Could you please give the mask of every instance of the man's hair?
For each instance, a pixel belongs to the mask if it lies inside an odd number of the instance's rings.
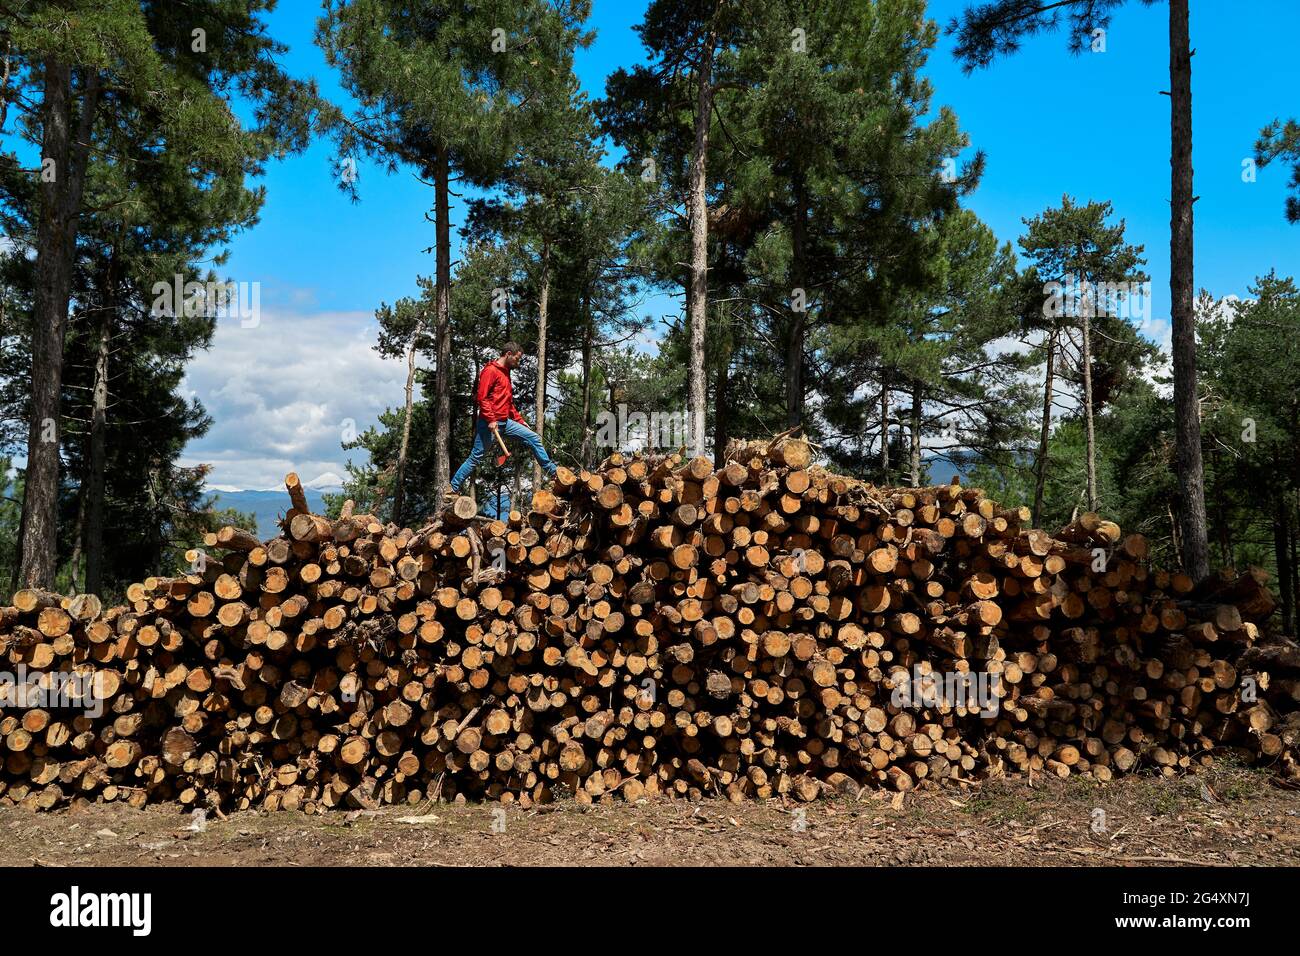
[[[517,342],[513,341],[507,341],[502,348],[501,355],[511,354],[522,351],[522,347]]]

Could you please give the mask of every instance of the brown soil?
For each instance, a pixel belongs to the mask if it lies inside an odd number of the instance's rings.
[[[1081,780],[991,781],[973,791],[945,790],[901,796],[874,792],[812,804],[700,802],[614,803],[585,809],[569,801],[529,811],[485,805],[440,805],[318,815],[243,812],[222,819],[209,816],[201,830],[173,807],[154,807],[141,811],[110,803],[50,814],[0,808],[0,866],[237,865],[243,866],[358,865],[938,865],[1300,865],[1300,792],[1284,789],[1264,773],[1221,767],[1197,776],[1168,779],[1133,777],[1102,786]]]

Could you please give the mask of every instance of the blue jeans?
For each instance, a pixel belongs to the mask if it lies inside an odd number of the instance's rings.
[[[474,468],[486,459],[493,457],[499,452],[499,446],[486,420],[479,415],[476,422],[475,439],[469,456],[457,470],[451,481],[452,490],[458,492]],[[513,420],[508,419],[497,424],[502,437],[518,439],[524,442],[548,478],[554,477],[558,468],[549,457],[540,438],[535,432]]]

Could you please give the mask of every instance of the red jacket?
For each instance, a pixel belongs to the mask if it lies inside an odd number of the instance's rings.
[[[486,365],[479,375],[475,398],[481,417],[490,423],[503,421],[509,418],[527,427],[527,424],[513,403],[513,393],[509,370],[503,367],[498,360],[493,360]]]

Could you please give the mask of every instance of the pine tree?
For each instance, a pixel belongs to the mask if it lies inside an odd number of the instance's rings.
[[[1262,129],[1255,150],[1255,159],[1261,169],[1277,159],[1290,164],[1291,173],[1288,185],[1293,193],[1286,198],[1284,210],[1287,222],[1300,223],[1300,121],[1289,119],[1284,123],[1278,119]]]
[[[1270,273],[1256,279],[1246,300],[1210,310],[1203,324],[1207,366],[1206,381],[1210,398],[1206,429],[1212,437],[1214,506],[1211,510],[1229,564],[1236,564],[1236,549],[1247,562],[1258,555],[1249,551],[1251,541],[1265,541],[1281,600],[1281,620],[1284,633],[1295,633],[1296,605],[1300,598],[1300,572],[1292,558],[1300,532],[1297,509],[1300,492],[1300,450],[1295,437],[1300,430],[1300,291],[1293,280]]]
[[[1198,582],[1209,574],[1205,490],[1198,387],[1194,298],[1191,67],[1188,0],[1168,0],[1171,151],[1171,211],[1170,274],[1173,375],[1180,497],[1179,512],[1186,570]],[[987,66],[999,56],[1016,52],[1024,37],[1058,29],[1066,19],[1070,50],[1075,54],[1103,39],[1113,12],[1127,0],[991,0],[969,6],[961,17],[952,19],[949,29],[958,39],[953,53],[967,71]]]
[[[312,88],[289,79],[275,60],[284,49],[266,35],[261,18],[268,0],[211,0],[195,4],[104,2],[33,2],[5,23],[10,85],[5,94],[4,120],[17,113],[16,132],[38,157],[38,169],[26,171],[38,185],[39,196],[33,200],[34,251],[31,393],[23,519],[21,580],[31,586],[50,586],[55,575],[59,488],[59,426],[65,344],[79,234],[95,143],[122,144],[185,156],[184,170],[198,183],[230,169],[256,174],[268,155],[303,144],[314,96]],[[233,89],[253,105],[254,127],[245,129],[235,122],[226,98]],[[4,157],[4,179],[11,184],[24,173],[17,155]],[[21,191],[10,188],[6,202]]]
[[[1057,356],[1067,356],[1073,333],[1077,333],[1078,346],[1073,365],[1078,371],[1080,401],[1085,429],[1085,507],[1094,511],[1098,506],[1095,412],[1097,392],[1093,379],[1096,360],[1094,322],[1104,322],[1107,327],[1099,330],[1102,343],[1124,342],[1118,336],[1124,323],[1117,315],[1136,284],[1147,280],[1140,270],[1142,247],[1129,245],[1124,240],[1125,221],[1109,225],[1112,209],[1110,202],[1091,202],[1078,206],[1070,196],[1064,196],[1060,207],[1049,209],[1025,222],[1026,232],[1019,243],[1042,286],[1043,315],[1047,319],[1044,430],[1050,418],[1052,381]],[[1141,355],[1134,349],[1118,356],[1120,363],[1134,363]],[[1041,440],[1037,468],[1040,473],[1047,468],[1045,449]],[[1127,340],[1131,346],[1137,340],[1130,330]],[[1041,498],[1036,496],[1035,508],[1041,507]]]
[[[547,346],[576,337],[581,318],[575,309],[558,312],[558,318],[570,327],[553,329],[551,304],[561,275],[570,264],[560,261],[580,225],[577,203],[598,177],[600,151],[592,111],[572,74],[565,73],[566,84],[557,84],[534,99],[532,107],[538,114],[529,126],[536,131],[525,147],[506,165],[500,194],[488,199],[472,201],[466,235],[475,240],[493,239],[522,254],[530,291],[529,300],[537,315],[533,345],[536,366],[533,428],[539,436],[545,436],[547,383],[559,356]],[[541,467],[534,462],[534,483],[540,483]]]
[[[561,433],[549,444],[561,459],[587,468],[596,464],[595,430],[599,385],[596,379],[608,380],[610,356],[616,356],[627,341],[643,332],[649,320],[637,314],[645,264],[643,245],[651,225],[648,185],[595,162],[589,164],[570,208],[568,226],[557,249],[559,268],[556,290],[559,313],[573,318],[562,326],[561,351],[556,368],[578,361],[577,395],[572,398],[582,430],[567,437]],[[562,390],[561,415],[568,406]],[[660,402],[667,392],[657,391]]]
[[[401,163],[413,165],[434,186],[435,258],[434,478],[440,489],[450,484],[452,353],[450,194],[453,179],[485,187],[496,186],[517,147],[535,133],[528,124],[539,113],[526,105],[553,84],[556,72],[567,75],[575,45],[589,41],[581,26],[589,11],[588,0],[566,0],[554,4],[536,0],[508,0],[484,6],[411,5],[391,0],[339,0],[330,4],[318,25],[317,38],[329,64],[342,70],[344,86],[361,104],[353,116],[334,111],[328,117],[344,156],[364,150],[394,168]]]
[[[559,410],[547,416],[548,449],[554,459],[570,464],[594,464],[593,428],[606,354],[645,326],[634,310],[640,285],[636,246],[647,223],[645,186],[600,164],[593,143],[554,180],[571,184],[554,192],[556,205],[543,209],[535,194],[513,185],[492,200],[472,203],[470,220],[463,231],[466,241],[452,290],[459,346],[451,368],[453,419],[473,421],[472,391],[478,371],[512,338],[532,352],[542,329],[534,311],[540,300],[540,251],[545,240],[549,261],[546,299],[557,321],[547,324],[549,367],[562,370],[578,358],[582,371],[575,379],[557,373]],[[345,494],[390,517],[389,503],[402,496],[404,515],[429,513],[437,507],[437,486],[431,471],[434,412],[429,393],[408,403],[409,412],[386,411],[378,428],[370,429],[347,447],[366,449],[370,463],[351,467]],[[422,297],[380,307],[376,314],[382,332],[376,349],[389,356],[429,354],[431,337],[421,319],[434,308],[435,284],[421,277]],[[540,364],[526,363],[515,374],[516,403],[526,407],[530,394],[536,406]],[[502,470],[487,470],[490,499],[515,481],[525,463],[515,455]],[[473,434],[459,428],[452,436],[453,456],[465,456]],[[563,418],[565,426],[552,435],[550,421]],[[416,384],[428,377],[412,365]],[[566,149],[578,150],[572,139]],[[520,166],[537,160],[519,159]]]
[[[710,293],[711,230],[715,216],[713,197],[719,177],[712,164],[722,143],[718,117],[726,114],[728,99],[737,91],[736,50],[747,8],[715,0],[653,0],[637,30],[650,60],[649,64],[615,71],[607,80],[607,94],[601,105],[602,127],[625,152],[624,169],[660,184],[663,208],[671,220],[685,226],[686,242],[669,231],[662,249],[676,251],[664,257],[666,276],[685,291],[687,345],[687,404],[691,455],[703,455],[706,449],[708,364],[706,354]]]
[[[904,474],[914,485],[924,483],[924,448],[960,469],[978,461],[1001,460],[1003,449],[1023,438],[1026,399],[1022,382],[1025,358],[999,344],[1014,332],[1017,318],[1009,304],[1015,280],[1014,259],[1008,244],[999,245],[991,230],[966,210],[944,217],[919,233],[927,253],[920,259],[925,271],[916,286],[900,286],[887,296],[889,306],[875,319],[834,328],[827,353],[835,370],[830,375],[825,408],[829,422],[845,434],[831,445],[836,461],[848,468],[868,457],[871,444],[878,444],[877,464],[866,473],[885,484]],[[853,427],[864,420],[867,428]]]
[[[767,302],[779,317],[774,331],[785,352],[786,424],[811,423],[805,412],[807,339],[822,324],[859,320],[862,298],[894,285],[904,287],[920,249],[924,225],[955,209],[957,197],[977,183],[983,159],[978,154],[965,170],[957,169],[956,156],[967,143],[950,111],[939,109],[931,117],[930,88],[919,76],[937,33],[920,2],[811,6],[789,0],[768,0],[748,7],[737,70],[742,82],[726,124],[741,156],[735,178],[740,187],[725,194],[750,207],[763,208],[770,234],[764,241],[762,278],[771,283]]]

